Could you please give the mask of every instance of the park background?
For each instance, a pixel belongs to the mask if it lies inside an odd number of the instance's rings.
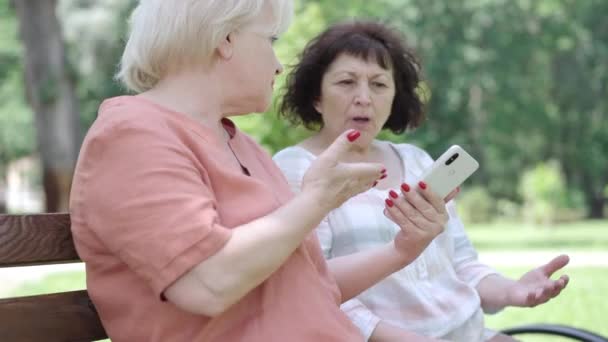
[[[608,314],[608,221],[605,217],[608,204],[608,0],[298,0],[294,21],[288,32],[275,45],[287,72],[308,40],[333,22],[362,17],[386,22],[401,31],[422,61],[429,115],[422,128],[399,135],[384,133],[382,137],[397,142],[415,143],[436,157],[451,144],[460,144],[478,159],[482,167],[465,185],[458,199],[459,211],[482,260],[515,277],[561,253],[569,253],[573,259],[566,271],[572,282],[560,297],[536,309],[509,309],[486,318],[493,329],[538,322],[568,324],[608,335],[608,325],[599,318]],[[74,163],[84,134],[94,119],[102,99],[126,93],[113,78],[124,42],[128,14],[136,2],[132,0],[0,0],[0,213],[66,211]],[[67,267],[14,269],[0,271],[0,297],[84,288],[84,276],[81,265]],[[278,118],[274,107],[267,112],[236,119],[238,125],[273,153],[306,137],[309,133]],[[283,74],[275,86],[277,100],[282,94]],[[530,341],[545,341],[540,338],[525,338]]]

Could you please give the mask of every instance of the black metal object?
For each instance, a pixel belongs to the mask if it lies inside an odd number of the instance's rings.
[[[536,334],[560,336],[583,342],[608,342],[608,338],[602,336],[592,332],[582,329],[569,326],[554,324],[531,324],[527,325],[519,326],[502,330],[501,332],[508,335]]]

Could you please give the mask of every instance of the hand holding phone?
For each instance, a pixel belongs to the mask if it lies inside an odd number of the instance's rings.
[[[461,184],[478,169],[479,163],[468,153],[461,147],[457,145],[453,145],[436,160],[430,168],[423,173],[422,180],[431,187],[429,188],[440,197],[444,198]]]

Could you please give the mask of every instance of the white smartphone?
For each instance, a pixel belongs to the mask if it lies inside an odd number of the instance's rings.
[[[432,191],[442,198],[444,198],[461,184],[478,169],[479,163],[468,153],[461,147],[457,145],[453,145],[437,159],[431,167],[423,173],[422,180],[429,186]]]

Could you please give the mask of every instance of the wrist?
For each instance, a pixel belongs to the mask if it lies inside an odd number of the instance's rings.
[[[404,236],[403,232],[399,232],[394,239],[391,245],[393,251],[401,264],[401,268],[405,267],[411,263],[421,254],[423,250],[418,249],[413,249],[411,245]]]
[[[515,281],[505,278],[498,274],[490,274],[481,280],[476,288],[479,294],[484,312],[492,314],[500,311],[506,307],[515,305],[514,289]]]
[[[391,268],[395,271],[399,270],[410,264],[415,258],[415,256],[412,256],[410,252],[402,249],[397,246],[394,240],[393,243],[385,245],[386,262],[391,266]]]
[[[311,214],[316,215],[320,215],[321,218],[324,218],[329,212],[335,208],[331,206],[330,202],[327,198],[327,196],[323,190],[324,189],[308,188],[301,192],[295,197],[298,197],[304,202],[307,209]]]

